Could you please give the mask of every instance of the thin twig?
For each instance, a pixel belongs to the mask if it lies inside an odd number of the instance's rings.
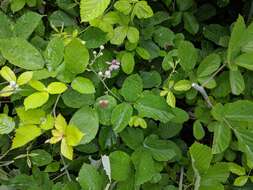
[[[54,117],[56,117],[56,108],[60,98],[61,94],[60,93],[57,97],[57,98],[53,107],[52,114],[53,112]]]
[[[182,166],[180,171],[180,175],[179,186],[179,190],[183,190],[183,183],[184,171],[184,167]]]
[[[67,167],[68,167],[65,162],[63,157],[61,153],[60,156],[64,166],[65,172],[69,181],[71,182],[72,181],[68,170]]]
[[[210,79],[211,81],[223,68],[227,65],[225,64],[224,64],[214,73],[203,83],[202,84],[201,86],[204,87],[209,81],[210,83]]]
[[[4,154],[0,156],[0,160],[2,160],[11,150],[12,149],[8,149]]]

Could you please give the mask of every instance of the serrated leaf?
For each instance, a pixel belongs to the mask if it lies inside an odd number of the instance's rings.
[[[3,134],[8,134],[13,131],[15,127],[15,123],[13,119],[14,118],[12,118],[5,114],[0,114],[0,132],[1,136]]]
[[[214,128],[214,137],[212,149],[212,153],[214,154],[218,154],[224,152],[229,146],[232,136],[231,129],[227,126],[220,122],[216,122]]]
[[[145,95],[138,100],[135,105],[135,109],[137,109],[140,116],[155,119],[153,120],[158,120],[164,123],[166,123],[168,122],[175,117],[173,113],[170,110],[166,102],[162,97],[150,94],[149,95]]]
[[[253,54],[252,52],[250,53],[246,53],[242,54],[235,59],[235,63],[240,66],[252,71],[253,69]]]
[[[0,39],[0,50],[4,58],[6,59],[12,64],[27,70],[35,70],[42,69],[44,65],[44,61],[39,51],[28,42],[26,40],[19,38],[10,38],[8,39]]]
[[[78,179],[78,181],[81,186],[83,190],[91,190],[89,189],[96,190],[100,190],[102,189],[103,179],[101,174],[96,170],[95,166],[88,164],[84,163],[81,168],[79,172]]]
[[[41,20],[42,16],[34,12],[28,11],[30,12],[27,12],[18,19],[14,26],[14,33],[16,37],[25,38],[23,39],[28,39],[29,37],[33,32],[36,28]]]
[[[115,151],[111,153],[110,154],[109,156],[110,160],[112,176],[112,180],[113,179],[117,181],[122,181],[126,180],[129,176],[131,171],[131,160],[130,156],[126,153],[122,151]]]
[[[234,95],[239,95],[244,91],[245,87],[244,79],[242,74],[241,74],[240,70],[235,70],[237,71],[230,70],[229,75],[231,90]]]
[[[103,13],[108,6],[110,2],[110,0],[81,0],[80,4],[80,8],[81,20],[83,22],[88,22],[94,19],[103,14]]]

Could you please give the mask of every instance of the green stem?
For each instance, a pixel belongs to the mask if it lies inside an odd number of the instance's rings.
[[[68,170],[67,167],[68,167],[65,162],[63,157],[61,153],[60,156],[63,163],[64,169],[68,179],[70,182],[72,181]]]

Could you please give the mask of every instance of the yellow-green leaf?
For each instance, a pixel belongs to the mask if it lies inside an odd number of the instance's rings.
[[[29,83],[30,86],[36,90],[41,91],[46,91],[46,87],[42,82],[35,80],[31,80]]]
[[[47,102],[49,97],[49,94],[46,92],[36,92],[34,93],[29,96],[25,98],[24,102],[25,110],[27,110],[37,108],[41,106]]]
[[[41,129],[46,130],[52,129],[54,126],[54,119],[52,115],[50,114],[48,114],[44,120],[42,122],[40,126]]]
[[[22,146],[26,144],[42,134],[41,129],[39,128],[35,125],[24,125],[22,126],[21,126],[17,129],[16,130],[11,149],[14,149]]]
[[[33,76],[33,72],[32,71],[28,71],[23,73],[18,77],[17,82],[18,85],[22,85],[26,84],[31,80]]]
[[[61,154],[65,157],[71,160],[73,159],[73,147],[67,144],[67,142],[66,138],[63,138],[61,142]]]
[[[65,133],[67,144],[71,146],[77,146],[80,142],[82,139],[84,135],[78,128],[73,125],[69,125],[66,129],[66,133]]]
[[[240,187],[245,185],[247,182],[249,178],[249,176],[239,176],[241,177],[237,177],[234,182],[235,187],[236,186],[240,186]]]
[[[191,82],[188,80],[181,80],[179,81],[174,85],[174,89],[177,91],[186,91],[190,89],[191,87]]]
[[[166,101],[168,105],[174,108],[175,108],[176,103],[176,99],[174,95],[171,91],[168,91],[167,94]]]
[[[67,124],[65,118],[60,114],[56,117],[55,122],[55,128],[60,131],[60,132],[65,133],[65,128],[66,130]]]
[[[7,97],[11,95],[11,93],[12,95],[14,91],[13,87],[12,87],[9,85],[5,87],[0,91],[0,97]]]
[[[5,66],[0,70],[0,72],[1,76],[6,80],[9,82],[13,81],[16,82],[16,78],[15,74],[9,67]]]
[[[67,88],[66,84],[65,84],[61,82],[53,82],[49,84],[47,88],[47,92],[50,94],[60,94],[67,90]]]

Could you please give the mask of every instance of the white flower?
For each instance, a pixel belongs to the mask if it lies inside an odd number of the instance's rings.
[[[104,50],[104,46],[102,44],[100,47],[101,50]]]
[[[108,70],[104,72],[106,73],[104,74],[106,78],[111,78],[111,72],[112,71]]]
[[[103,74],[100,70],[100,72],[98,72],[98,74],[101,78],[103,75]]]

